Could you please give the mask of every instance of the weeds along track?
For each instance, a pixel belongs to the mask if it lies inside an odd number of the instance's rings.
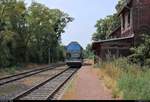
[[[13,100],[50,100],[54,97],[52,96],[55,95],[60,88],[65,84],[78,69],[73,68],[69,68],[65,70],[52,77],[47,80],[46,80],[43,82],[34,87],[33,87],[30,89],[26,91],[25,91],[18,95],[13,98]]]
[[[44,67],[37,68],[32,70],[17,74],[8,76],[6,77],[0,78],[0,86],[3,85],[4,85],[11,82],[21,79],[34,75],[45,71],[51,70],[57,67],[64,65],[65,64],[62,63],[58,64],[54,64]]]

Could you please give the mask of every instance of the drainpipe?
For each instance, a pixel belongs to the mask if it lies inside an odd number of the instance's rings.
[[[140,9],[139,5],[140,7],[140,3],[139,0],[136,6],[138,6],[137,9],[137,22],[136,31],[137,31],[138,28],[139,30],[140,20]],[[136,43],[139,38],[136,32],[135,32],[135,45],[139,44],[137,43]]]

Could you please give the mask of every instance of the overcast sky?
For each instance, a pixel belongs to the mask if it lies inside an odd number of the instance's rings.
[[[69,14],[70,16],[75,18],[75,20],[67,26],[65,31],[66,31],[62,36],[62,42],[65,46],[66,45],[72,41],[76,41],[80,43],[83,48],[85,48],[88,43],[92,43],[91,36],[92,38],[92,35],[95,31],[94,25],[95,25],[97,20],[101,18],[104,18],[105,16],[113,14],[113,13],[117,11],[115,11],[115,5],[117,4],[118,0],[33,0],[46,5],[47,7],[52,8],[57,8]],[[32,0],[25,0],[25,2],[28,4],[26,5],[30,5]]]

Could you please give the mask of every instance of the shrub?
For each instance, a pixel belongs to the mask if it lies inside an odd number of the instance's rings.
[[[129,58],[132,62],[136,63],[140,63],[141,66],[147,65],[150,66],[150,45],[149,47],[150,43],[150,33],[148,29],[148,32],[142,34],[141,37],[141,42],[140,43],[135,46],[137,47],[131,48],[131,51],[133,54],[129,56]]]

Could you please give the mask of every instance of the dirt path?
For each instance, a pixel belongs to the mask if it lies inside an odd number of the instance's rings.
[[[96,70],[91,67],[93,66],[83,66],[78,72],[71,84],[65,93],[62,98],[64,100],[112,100],[112,96],[110,91],[106,88],[103,81],[97,76],[96,71],[93,70]]]

